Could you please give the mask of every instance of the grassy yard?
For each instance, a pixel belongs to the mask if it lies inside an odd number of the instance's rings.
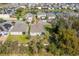
[[[28,37],[25,35],[9,35],[7,39],[7,40],[12,41],[17,41],[21,43],[27,43],[28,41]]]

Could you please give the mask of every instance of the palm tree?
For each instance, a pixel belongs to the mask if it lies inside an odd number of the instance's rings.
[[[27,19],[26,20],[26,24],[28,24],[28,37],[30,40],[31,35],[30,37],[31,26],[32,24],[37,22],[37,20],[35,16],[33,16],[31,20]]]
[[[28,26],[28,38],[29,40],[31,36],[30,36],[31,24],[30,22],[27,22]]]

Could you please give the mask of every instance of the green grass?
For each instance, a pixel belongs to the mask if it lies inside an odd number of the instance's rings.
[[[9,41],[17,41],[21,43],[27,43],[28,41],[28,37],[25,35],[9,35],[7,39]]]

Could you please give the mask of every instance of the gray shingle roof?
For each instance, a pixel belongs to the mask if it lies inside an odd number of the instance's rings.
[[[28,28],[27,24],[21,21],[17,21],[15,24],[15,25],[11,31],[12,32],[28,32]],[[44,32],[44,27],[42,23],[37,23],[39,24],[32,24],[31,29],[32,34],[33,33]]]
[[[8,32],[8,31],[4,26],[0,25],[0,32]]]
[[[10,28],[12,25],[13,24],[9,21],[1,23],[0,24],[0,32],[8,32]]]
[[[21,21],[17,21],[15,24],[15,25],[11,31],[12,32],[26,32],[27,31],[27,27],[26,23],[25,23]]]
[[[32,24],[31,29],[32,34],[33,33],[42,32],[46,31],[44,29],[44,25],[39,23],[37,24]]]

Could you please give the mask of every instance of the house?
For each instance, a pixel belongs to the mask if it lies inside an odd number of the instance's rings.
[[[55,13],[51,12],[47,13],[48,20],[49,19],[55,19],[56,17]]]
[[[30,35],[33,36],[40,35],[45,32],[44,25],[43,23],[38,23],[36,24],[32,24],[31,29]]]
[[[8,14],[0,14],[0,18],[5,19],[9,19],[10,17],[10,15]]]
[[[42,8],[43,7],[38,6],[40,7],[38,7],[36,8],[41,10]]]
[[[27,13],[25,16],[26,21],[31,22],[33,20],[33,16],[35,16],[31,13]]]
[[[4,27],[0,25],[0,35],[6,35],[8,32]]]
[[[73,16],[78,17],[79,15],[78,13],[70,12],[68,12],[69,16]]]
[[[46,5],[41,5],[42,9],[47,10],[48,10],[48,7],[50,6]]]
[[[75,8],[78,9],[79,9],[79,5],[76,5]]]
[[[25,4],[24,6],[20,6],[20,8],[24,8],[25,9],[26,8]]]
[[[49,5],[48,9],[50,10],[54,10],[54,7],[50,5]]]
[[[13,15],[7,14],[0,14],[0,18],[4,20],[17,20],[17,18],[12,16]]]
[[[48,15],[47,16],[48,20],[46,21],[51,22],[54,18],[55,20],[56,16],[55,13],[51,12],[50,12],[46,14]]]
[[[0,24],[0,35],[7,35],[9,31],[12,26],[12,24],[11,23],[3,22],[5,23]]]
[[[44,12],[38,12],[37,14],[37,18],[40,19],[45,19],[46,17],[46,13]]]
[[[69,7],[65,5],[62,5],[61,8],[66,9]]]
[[[15,25],[11,31],[10,32],[11,35],[19,35],[28,34],[28,28],[27,24],[21,21],[17,21],[15,24]],[[39,24],[32,24],[31,26],[30,35],[32,36],[41,35],[44,31],[44,27],[42,23],[37,23]]]
[[[7,22],[2,23],[2,25],[5,29],[9,31],[9,30],[12,26],[12,25],[11,21],[7,21]]]
[[[31,8],[29,9],[34,8],[38,5],[34,3],[28,3],[28,8]]]
[[[12,29],[11,28],[10,34],[13,35],[21,35],[27,32],[28,28],[27,30],[27,26],[26,23],[25,23],[21,21],[17,21]]]

